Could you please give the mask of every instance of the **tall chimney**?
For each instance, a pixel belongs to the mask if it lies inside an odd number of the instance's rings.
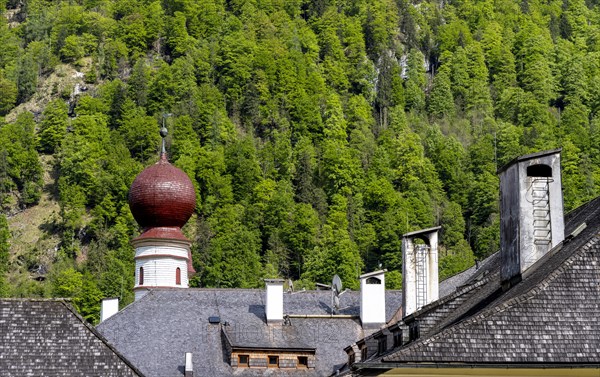
[[[267,323],[282,322],[283,320],[283,286],[284,280],[280,279],[265,279],[266,287],[266,300],[265,309],[266,313]]]
[[[439,295],[438,262],[438,232],[441,227],[430,228],[408,233],[403,235],[402,245],[403,259],[403,316],[409,315],[426,305],[438,299]],[[416,243],[417,238],[425,243],[420,244]]]
[[[360,316],[363,327],[376,327],[386,322],[385,286],[385,272],[388,271],[384,269],[361,275],[359,278],[360,280]]]
[[[500,236],[501,258],[501,277],[504,284],[509,286],[513,283],[519,281],[524,272],[551,249],[564,240],[564,228],[563,205],[560,165],[560,149],[541,152],[519,157],[509,163],[498,171],[500,179],[500,211],[501,221]]]
[[[106,298],[101,301],[100,323],[101,323],[115,314],[119,311],[119,298]]]

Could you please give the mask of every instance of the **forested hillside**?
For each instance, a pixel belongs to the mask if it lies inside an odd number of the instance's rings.
[[[127,206],[128,187],[140,170],[158,160],[159,126],[164,122],[169,130],[168,147],[171,162],[189,174],[195,184],[198,201],[196,214],[183,231],[194,241],[195,287],[261,287],[263,277],[292,278],[300,288],[328,282],[337,272],[347,287],[357,288],[357,274],[381,267],[387,268],[389,288],[401,287],[401,234],[441,224],[441,277],[449,276],[497,250],[499,235],[497,168],[523,153],[562,147],[564,202],[568,211],[597,195],[600,189],[600,15],[597,0],[149,0],[0,0],[0,135],[0,296],[68,296],[91,322],[97,319],[99,298],[118,295],[126,303],[132,301],[133,251],[128,241],[140,232]],[[34,235],[26,239],[22,219],[33,221]]]

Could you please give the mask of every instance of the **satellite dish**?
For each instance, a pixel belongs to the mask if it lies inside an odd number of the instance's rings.
[[[333,278],[332,283],[332,290],[334,290],[337,296],[342,290],[342,282],[340,277],[336,274]]]
[[[337,274],[333,277],[331,286],[332,292],[332,301],[333,311],[336,312],[339,310],[340,306],[340,301],[339,297],[342,290],[342,282],[339,276]]]

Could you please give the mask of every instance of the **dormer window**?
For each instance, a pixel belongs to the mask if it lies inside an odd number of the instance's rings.
[[[279,356],[271,355],[269,355],[268,358],[268,367],[271,368],[275,368],[279,367]]]
[[[365,361],[368,357],[368,348],[369,347],[365,346],[361,349],[361,361]]]
[[[271,369],[283,369],[287,370],[298,369],[305,369],[309,370],[316,369],[315,360],[314,349],[293,350],[285,349],[274,349],[267,351],[258,350],[254,349],[233,349],[229,357],[229,363],[234,368]]]
[[[249,367],[249,355],[238,355],[238,367]]]
[[[380,355],[384,353],[387,349],[387,337],[385,336],[378,340],[378,354]]]
[[[353,352],[349,354],[348,359],[348,363],[350,366],[354,364],[356,360],[356,356],[354,352]]]
[[[413,321],[415,322],[410,323],[409,328],[409,340],[412,341],[417,340],[420,336],[420,329],[419,322],[417,321]]]
[[[298,359],[298,368],[308,368],[308,357],[304,356],[299,356]]]
[[[394,347],[398,347],[402,345],[402,331],[401,329],[397,329],[397,330],[393,332],[393,345]]]

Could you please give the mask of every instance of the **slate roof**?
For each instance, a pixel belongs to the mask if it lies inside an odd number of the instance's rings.
[[[321,376],[333,373],[344,365],[348,359],[342,347],[370,334],[360,326],[359,292],[347,292],[340,297],[340,314],[355,316],[355,318],[290,318],[291,326],[267,325],[265,315],[265,291],[246,289],[160,289],[154,290],[96,327],[110,342],[147,376],[174,377],[183,375],[186,351],[193,353],[194,374],[201,376]],[[220,325],[208,324],[209,316],[219,316],[222,323],[227,322],[225,329],[234,346],[262,348],[290,348],[315,349],[316,369],[295,370],[248,368],[233,369],[229,364]],[[307,291],[290,294],[284,292],[284,314],[305,315],[327,315],[331,313],[331,291]],[[391,318],[401,303],[401,291],[386,291],[386,318]]]
[[[548,365],[597,366],[600,362],[600,256],[600,198],[597,198],[565,216],[565,240],[527,270],[519,283],[507,290],[503,290],[500,283],[498,254],[487,259],[480,268],[483,272],[469,277],[455,292],[423,308],[405,321],[417,320],[425,328],[420,339],[362,363],[355,364],[354,369],[436,365],[490,365],[494,364],[511,365]],[[586,228],[577,235],[571,233],[583,224]]]
[[[101,336],[78,315],[69,304],[61,300],[19,299],[0,299],[0,375],[5,377],[42,376],[84,376],[88,377],[97,376],[115,377],[130,376],[143,376]]]

